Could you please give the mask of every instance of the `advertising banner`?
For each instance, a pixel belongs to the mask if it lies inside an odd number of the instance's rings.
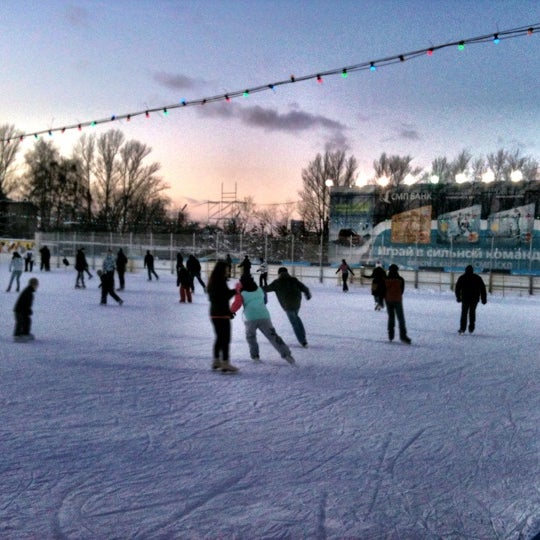
[[[534,202],[526,205],[516,207],[512,209],[495,213],[488,216],[488,236],[491,237],[496,245],[513,246],[518,246],[524,243],[529,243],[532,237],[534,226]]]
[[[431,233],[431,220],[432,206],[429,205],[393,215],[391,221],[391,239],[392,243],[411,243],[426,244],[430,243]]]
[[[476,243],[480,240],[481,220],[481,206],[479,204],[442,214],[438,217],[437,224],[437,243],[464,244]]]

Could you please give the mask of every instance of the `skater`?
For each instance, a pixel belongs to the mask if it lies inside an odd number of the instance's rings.
[[[51,256],[49,248],[45,245],[39,250],[40,254],[40,271],[50,271],[50,258]]]
[[[267,282],[268,274],[268,264],[262,256],[260,260],[259,268],[258,268],[257,272],[260,273],[259,280],[259,287],[262,287],[268,285],[268,280]]]
[[[342,278],[342,288],[343,292],[348,292],[349,288],[348,287],[348,279],[349,273],[353,276],[355,275],[351,268],[347,263],[345,259],[342,259],[342,263],[341,264],[338,268],[336,272],[336,274],[340,272],[341,272]]]
[[[264,292],[275,292],[278,300],[290,321],[296,337],[298,341],[304,348],[308,347],[304,325],[298,313],[301,305],[302,292],[309,301],[311,297],[310,289],[296,278],[290,275],[285,267],[281,267],[278,271],[278,278],[271,283],[263,288]]]
[[[32,272],[33,270],[33,266],[34,262],[33,257],[33,250],[30,248],[28,248],[25,254],[24,261],[25,265],[24,270],[26,272]]]
[[[407,335],[402,299],[405,286],[404,280],[399,274],[397,264],[391,264],[389,268],[389,272],[384,282],[385,298],[388,316],[388,337],[391,342],[394,338],[395,328],[395,321],[396,315],[398,320],[400,340],[404,343],[411,344],[411,340]]]
[[[251,268],[252,264],[247,254],[244,258],[243,261],[237,267],[242,269],[242,271],[241,275],[251,275]]]
[[[34,293],[38,289],[39,282],[37,278],[31,278],[28,283],[28,285],[20,294],[14,306],[15,325],[14,336],[14,340],[18,342],[23,342],[35,339],[34,335],[30,332],[31,328],[31,324],[32,308]]]
[[[201,265],[198,259],[191,253],[188,258],[186,263],[186,267],[190,274],[191,274],[193,283],[192,288],[192,292],[195,293],[194,284],[196,278],[203,288],[203,291],[206,292],[206,286],[204,282],[201,277]]]
[[[157,281],[158,279],[159,281],[159,277],[155,271],[154,266],[154,257],[150,252],[148,249],[144,258],[144,268],[147,268],[148,274],[148,281],[152,281],[152,275],[154,275]]]
[[[179,252],[178,251],[176,258],[176,267],[177,275],[180,268],[183,264],[183,257],[181,253]]]
[[[118,296],[114,290],[114,286],[111,282],[110,278],[106,272],[98,269],[97,274],[99,277],[101,282],[99,287],[101,288],[101,300],[100,305],[107,305],[107,296],[110,295],[119,305],[123,305],[123,300]]]
[[[78,249],[76,256],[75,265],[75,269],[77,273],[75,288],[85,288],[84,276],[88,269],[88,265],[85,254],[85,247]]]
[[[384,286],[384,281],[386,278],[386,272],[383,266],[380,262],[377,262],[376,266],[373,270],[371,276],[364,276],[371,279],[372,279],[371,292],[374,298],[375,306],[374,310],[379,311],[384,308],[384,297],[385,293]]]
[[[467,327],[467,318],[469,323],[468,329],[469,333],[473,333],[475,329],[476,313],[476,308],[480,299],[484,306],[487,301],[487,297],[485,284],[481,276],[475,273],[472,265],[468,265],[465,269],[465,273],[460,276],[456,282],[455,293],[457,302],[462,304],[461,309],[460,325],[458,333],[461,335],[464,334]]]
[[[225,260],[226,262],[228,273],[228,278],[231,278],[232,276],[233,268],[233,264],[232,259],[229,253],[228,253]]]
[[[102,269],[109,284],[110,289],[114,291],[115,287],[114,278],[115,266],[115,259],[111,249],[108,249],[107,253],[103,261]]]
[[[5,292],[10,292],[13,282],[16,281],[16,292],[19,292],[20,288],[20,278],[23,271],[24,265],[23,259],[17,251],[15,251],[10,262],[9,269],[11,273],[9,284]]]
[[[266,295],[262,288],[258,287],[252,277],[244,274],[237,285],[237,292],[231,308],[231,312],[236,313],[243,305],[246,334],[246,338],[249,348],[251,358],[255,361],[260,361],[259,350],[259,346],[257,340],[257,330],[260,330],[280,355],[284,359],[291,365],[295,364],[295,361],[288,346],[284,342],[282,338],[278,335],[272,323],[269,312],[266,306]]]
[[[118,275],[119,282],[119,286],[118,290],[124,290],[125,286],[125,275],[128,259],[124,252],[122,248],[119,248],[116,259],[116,268]]]
[[[181,287],[179,288],[180,298],[180,303],[186,303],[184,302],[192,303],[192,296],[191,291],[193,284],[192,278],[190,274],[181,262],[177,272],[177,286]]]
[[[230,309],[229,302],[236,292],[234,289],[229,289],[227,285],[227,266],[225,261],[220,260],[216,262],[215,266],[209,278],[207,290],[210,302],[210,318],[214,328],[216,338],[213,347],[213,356],[212,369],[232,373],[238,371],[238,368],[231,364],[229,358],[229,354],[231,335],[231,320],[234,316]]]

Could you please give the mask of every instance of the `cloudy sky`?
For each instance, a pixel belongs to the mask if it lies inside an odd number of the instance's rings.
[[[222,0],[178,1],[172,0],[56,1],[5,0],[0,8],[3,32],[0,36],[1,58],[0,124],[9,123],[28,133],[216,96],[344,67],[540,22],[540,3],[536,0],[334,0]],[[151,159],[160,163],[162,177],[171,187],[169,195],[180,204],[187,202],[190,214],[205,214],[208,200],[219,200],[222,192],[236,191],[239,200],[251,195],[259,205],[297,200],[302,168],[326,149],[344,149],[359,160],[361,176],[372,176],[372,163],[382,152],[414,156],[414,165],[427,168],[435,157],[453,158],[464,148],[477,158],[505,147],[540,159],[539,34],[466,47],[462,52],[454,47],[377,69],[325,77],[321,84],[311,79],[217,102],[159,112],[83,129],[100,134],[111,128],[122,129],[127,139],[138,139],[152,148]],[[77,129],[51,136],[67,156],[80,133]],[[31,137],[23,144],[23,152],[32,146]]]

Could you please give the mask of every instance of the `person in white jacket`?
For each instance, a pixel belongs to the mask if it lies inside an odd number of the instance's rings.
[[[16,281],[16,291],[19,292],[20,290],[20,277],[23,271],[24,267],[24,261],[20,255],[16,250],[13,254],[12,260],[10,261],[9,270],[11,273],[9,284],[5,292],[10,292],[13,282]]]
[[[234,313],[243,305],[246,333],[246,338],[250,351],[250,356],[255,361],[260,361],[259,350],[259,346],[257,340],[257,330],[260,330],[281,356],[284,359],[291,364],[296,363],[289,348],[277,333],[272,323],[269,311],[266,306],[266,294],[263,289],[257,286],[251,275],[244,274],[237,285],[237,292],[230,310]]]

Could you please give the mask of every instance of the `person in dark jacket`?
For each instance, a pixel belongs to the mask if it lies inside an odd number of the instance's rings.
[[[384,268],[380,262],[377,262],[376,266],[373,270],[371,275],[366,277],[372,279],[371,292],[374,298],[375,304],[375,310],[380,311],[384,306],[384,299],[385,293],[384,282],[386,278],[386,272]]]
[[[50,271],[50,262],[51,254],[49,248],[45,245],[39,250],[40,254],[40,271]]]
[[[193,280],[191,275],[181,262],[177,270],[177,286],[179,286],[180,299],[180,303],[186,303],[184,302],[192,303],[192,297],[191,292],[193,285]]]
[[[191,273],[193,283],[192,288],[192,292],[195,292],[194,285],[195,279],[197,279],[203,288],[206,293],[206,286],[201,277],[201,265],[198,259],[192,254],[190,254],[186,262],[186,269]]]
[[[107,305],[107,296],[110,295],[119,305],[123,305],[123,300],[117,295],[114,289],[114,282],[111,282],[110,278],[106,272],[98,269],[97,273],[100,279],[101,297],[101,305]]]
[[[457,302],[461,304],[461,312],[459,334],[464,334],[467,327],[467,319],[469,323],[468,329],[470,334],[474,332],[476,319],[476,308],[480,299],[484,306],[487,301],[487,296],[485,284],[481,276],[475,273],[472,265],[468,265],[465,269],[465,273],[460,276],[456,282],[455,293]]]
[[[391,342],[394,338],[395,324],[396,316],[398,320],[400,339],[403,343],[410,344],[411,340],[407,335],[402,299],[405,286],[404,280],[399,274],[397,264],[390,264],[389,271],[384,283],[385,298],[388,316],[388,337]]]
[[[227,372],[235,372],[239,369],[230,363],[229,354],[231,335],[231,320],[234,316],[231,311],[229,303],[231,299],[236,293],[236,289],[229,289],[227,282],[227,266],[225,261],[217,261],[208,281],[207,291],[210,302],[210,318],[214,328],[216,338],[213,347],[213,356],[212,369]]]
[[[238,268],[242,269],[241,275],[251,275],[251,270],[252,264],[247,254],[244,258],[242,261],[238,266]]]
[[[304,347],[308,346],[305,329],[302,321],[298,314],[301,305],[302,293],[304,294],[307,300],[311,299],[310,289],[296,278],[290,275],[285,267],[281,267],[278,271],[278,278],[268,285],[262,288],[264,292],[275,292],[278,300],[290,321],[297,340]]]
[[[76,256],[75,263],[75,269],[77,273],[75,288],[85,288],[85,284],[84,277],[85,272],[88,271],[88,265],[85,253],[85,247],[78,249]]]
[[[20,294],[14,306],[15,325],[14,336],[14,340],[20,342],[28,341],[34,339],[34,335],[30,333],[31,327],[31,316],[33,313],[32,309],[34,294],[40,284],[37,278],[31,278],[28,283],[28,285]]]
[[[343,292],[348,292],[349,288],[348,287],[348,279],[349,273],[354,276],[354,273],[351,268],[348,264],[345,259],[342,259],[342,263],[341,264],[338,268],[336,272],[336,274],[340,272],[341,272],[342,280],[342,288]]]
[[[118,290],[124,290],[125,286],[125,275],[128,259],[124,252],[122,248],[119,248],[116,259],[116,269],[118,276],[119,282],[119,286]]]
[[[154,266],[154,257],[150,252],[148,249],[144,258],[144,268],[146,268],[148,273],[148,281],[152,281],[152,275],[154,275],[157,281],[158,279],[159,281],[159,277],[155,271]]]

